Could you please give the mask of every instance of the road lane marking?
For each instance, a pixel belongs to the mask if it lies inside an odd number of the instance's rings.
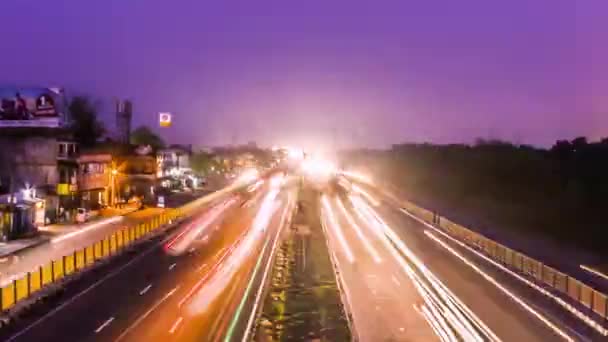
[[[169,271],[171,271],[176,265],[176,263],[174,263],[169,266]]]
[[[603,273],[596,269],[586,265],[582,265],[581,263],[580,268],[588,272],[608,280],[608,275],[604,273]]]
[[[559,336],[569,341],[575,341],[569,335],[554,324],[512,292],[502,285],[492,277],[483,271],[478,266],[474,264],[461,254],[428,230],[423,232],[432,240],[455,256],[468,266],[474,270],[485,279],[499,289],[531,314],[536,317]]]
[[[393,275],[392,277],[392,281],[398,286],[400,286],[400,283],[397,278]]]
[[[254,305],[251,311],[251,314],[248,321],[242,341],[248,341],[248,336],[251,331],[251,329],[254,320],[257,313],[257,308],[262,298],[263,284],[268,274],[271,265],[274,258],[274,254],[276,254],[278,240],[285,224],[285,215],[289,209],[290,202],[288,201],[286,208],[282,215],[280,223],[279,229],[275,238],[271,251],[271,255],[265,268],[264,272],[262,276],[262,283],[257,292],[255,299]]]
[[[99,280],[68,300],[35,321],[31,324],[22,330],[8,338],[6,341],[7,342],[13,341],[19,337],[58,312],[92,290],[94,289],[105,281],[115,276],[133,264],[149,254],[157,248],[165,243],[169,239],[167,238],[159,243],[151,247],[147,250],[140,254],[130,261],[119,268],[110,273],[103,277]]]
[[[126,329],[116,338],[115,342],[117,342],[123,339],[132,330],[151,314],[154,310],[170,297],[178,290],[180,286],[178,285],[170,291],[162,298],[158,301],[147,311],[141,316],[131,325]]]
[[[170,327],[169,333],[172,334],[176,331],[178,327],[183,320],[183,317],[180,316],[174,323],[171,328]]]
[[[142,289],[139,293],[139,295],[143,295],[144,294],[151,288],[152,284],[147,285],[144,289]]]
[[[608,329],[605,328],[600,324],[570,304],[529,280],[521,276],[510,269],[472,248],[463,242],[449,235],[438,228],[426,222],[403,208],[399,208],[403,213],[440,235],[479,257],[527,285],[553,300],[565,309],[578,318],[583,322],[594,329],[603,336],[608,336]],[[431,231],[425,230],[426,235],[434,241],[433,236],[437,239]],[[566,327],[575,334],[579,334],[567,326]],[[429,236],[430,233],[433,237]]]
[[[111,323],[114,319],[114,317],[111,317],[107,320],[95,330],[95,332],[96,334],[100,332]]]

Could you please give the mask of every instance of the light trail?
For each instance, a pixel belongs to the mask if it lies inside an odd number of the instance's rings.
[[[288,193],[287,203],[280,219],[279,228],[272,246],[271,253],[262,276],[262,282],[259,287],[256,295],[254,304],[248,321],[246,326],[244,335],[241,342],[245,342],[249,340],[249,335],[251,332],[254,320],[257,314],[257,309],[262,298],[262,292],[264,288],[264,282],[267,277],[269,272],[276,253],[278,241],[284,226],[286,225],[286,218],[287,213],[293,211],[293,203],[291,193]]]
[[[339,242],[346,258],[349,263],[353,263],[355,260],[354,256],[351,250],[335,217],[334,213],[325,194],[321,197],[321,201],[323,208],[323,213],[326,214],[322,217],[327,217],[330,229],[333,231]]]
[[[193,297],[191,302],[188,306],[188,310],[193,314],[205,311],[209,306],[223,291],[230,282],[239,267],[255,250],[255,245],[263,234],[273,215],[277,208],[277,203],[275,199],[279,192],[279,189],[273,189],[265,196],[259,210],[254,219],[250,229],[245,234],[244,238],[237,244],[229,257],[222,261],[218,267],[218,271],[209,278],[207,283],[203,285]]]
[[[537,291],[551,299],[586,324],[595,330],[603,336],[608,336],[608,330],[593,319],[578,309],[561,298],[553,294],[542,287],[527,279],[508,268],[462,242],[437,228],[429,224],[410,213],[407,210],[401,209],[401,211],[432,230],[438,234],[455,243],[491,264]]]
[[[230,198],[214,207],[208,212],[187,225],[179,234],[165,245],[165,251],[170,254],[174,255],[178,255],[186,251],[194,240],[199,236],[218,218],[236,202],[238,197],[234,197]]]
[[[430,238],[459,259],[473,269],[485,279],[501,290],[505,294],[542,322],[557,334],[568,341],[576,341],[562,330],[543,316],[537,311],[509,290],[502,286],[499,282],[489,275],[481,270],[478,266],[474,264],[463,256],[458,252],[441,240],[428,230],[425,230],[425,234]]]
[[[352,217],[347,211],[342,202],[336,198],[335,200],[338,206],[341,210],[344,216],[349,224],[355,231],[358,237],[361,241],[368,252],[373,258],[374,262],[379,263],[383,261],[379,254],[377,250],[373,247],[371,243],[363,233],[359,225],[354,221]]]
[[[460,338],[467,341],[501,341],[496,335],[442,283],[426,267],[405,245],[388,225],[380,218],[378,214],[359,197],[351,196],[350,198],[358,217],[365,222],[369,228],[376,232],[388,251],[392,255],[408,277],[412,280],[414,286],[425,302],[422,311],[434,330],[440,332],[441,340],[452,341],[451,334],[457,333]],[[416,267],[417,272],[405,261],[402,255],[406,257]]]
[[[377,206],[380,205],[380,202],[370,194],[356,184],[352,184],[352,187],[353,191],[359,194],[360,194],[368,200],[373,206]]]
[[[581,263],[580,268],[588,272],[603,278],[606,280],[608,280],[608,275],[592,267],[586,265],[582,265]]]

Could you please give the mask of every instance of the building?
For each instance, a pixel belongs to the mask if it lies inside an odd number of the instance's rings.
[[[179,177],[189,173],[191,173],[190,158],[192,155],[192,146],[171,145],[169,148],[159,149],[156,154],[158,169],[157,175],[159,178],[164,177]]]
[[[117,100],[116,103],[116,125],[117,141],[124,144],[129,144],[130,142],[131,129],[132,111],[132,103],[128,100]]]
[[[110,204],[114,174],[112,172],[112,165],[113,159],[111,153],[98,151],[84,151],[78,158],[78,186],[80,203],[80,207],[90,210],[97,210]]]
[[[72,136],[67,127],[68,122],[63,91],[55,88],[0,88],[0,228],[0,239],[11,239],[34,234],[38,226],[56,220],[61,207],[66,212],[76,206],[76,178],[78,146],[71,140]]]
[[[145,203],[155,203],[156,199],[155,189],[157,180],[157,160],[154,152],[149,146],[139,147],[129,146],[127,150],[123,150],[122,153],[114,155],[114,162],[116,166],[115,184],[116,190],[116,201],[121,202],[127,201],[135,196],[142,199]]]

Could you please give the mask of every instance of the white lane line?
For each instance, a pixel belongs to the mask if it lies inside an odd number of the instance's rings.
[[[251,331],[254,320],[257,314],[257,308],[262,300],[262,296],[263,286],[266,279],[277,250],[277,245],[283,228],[286,224],[286,215],[288,211],[292,211],[290,200],[291,197],[288,197],[287,205],[283,212],[279,223],[280,225],[274,240],[270,256],[267,263],[262,276],[262,282],[259,287],[256,295],[253,307],[250,314],[242,341],[248,341],[249,335]]]
[[[154,310],[170,297],[178,290],[180,286],[178,284],[178,286],[174,288],[170,291],[162,298],[158,301],[147,311],[141,316],[131,325],[126,329],[116,338],[115,342],[117,342],[121,340],[130,333],[131,329],[132,330],[151,314]]]
[[[139,295],[143,295],[144,294],[151,288],[152,284],[150,284],[148,285],[139,292]]]
[[[607,275],[603,273],[598,270],[586,265],[582,265],[581,263],[580,268],[588,272],[608,280],[608,275]]]
[[[114,271],[108,274],[84,290],[49,312],[22,330],[8,338],[6,342],[14,341],[16,339],[55,314],[81,297],[94,289],[108,279],[113,277],[121,272],[125,269],[141,259],[152,252],[159,246],[161,246],[168,241],[168,237],[159,243],[151,247],[130,261]]]
[[[485,279],[499,289],[531,314],[537,318],[558,335],[568,341],[573,341],[575,340],[562,330],[525,302],[525,301],[503,286],[494,278],[484,272],[476,265],[447,244],[430,231],[428,230],[423,231],[429,238],[437,243],[479,274]]]
[[[397,278],[393,275],[392,277],[392,281],[398,286],[400,286],[400,283]]]
[[[203,264],[197,268],[196,272],[199,272],[203,270],[207,265],[208,264]]]
[[[554,295],[547,290],[518,274],[487,256],[467,245],[463,242],[449,235],[438,228],[430,224],[419,218],[405,209],[400,208],[401,213],[402,212],[446,239],[456,244],[477,256],[532,288],[551,299],[575,316],[583,322],[594,329],[603,336],[608,336],[608,330],[599,323],[559,297]],[[429,230],[425,230],[425,234],[434,241],[438,240]],[[463,262],[468,265],[467,262],[472,263],[468,259],[464,258]],[[536,317],[543,321],[548,319],[541,315],[542,318]],[[569,330],[578,335],[578,333],[566,326]],[[525,303],[524,310],[528,304]],[[430,233],[433,237],[429,236]]]
[[[114,317],[111,317],[107,320],[95,330],[95,332],[96,334],[100,332],[114,320]]]
[[[168,269],[169,269],[170,272],[176,265],[176,263],[174,263],[170,265]]]
[[[176,331],[178,327],[183,320],[183,317],[180,316],[174,323],[171,328],[170,327],[169,333],[172,334]]]

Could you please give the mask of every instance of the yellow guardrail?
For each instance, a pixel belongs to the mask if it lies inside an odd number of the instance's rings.
[[[10,309],[18,302],[49,285],[59,281],[64,277],[79,271],[102,259],[114,254],[131,244],[134,240],[140,239],[167,223],[171,220],[182,216],[183,212],[182,207],[161,213],[145,222],[121,229],[103,239],[63,257],[38,267],[20,278],[15,280],[0,288],[0,307],[2,311]],[[191,205],[187,209],[192,210]]]
[[[430,224],[439,227],[454,237],[474,248],[480,252],[507,267],[527,276],[584,306],[603,318],[608,320],[608,306],[607,295],[585,284],[578,280],[521,253],[511,249],[469,229],[437,215],[410,202],[404,201],[401,206],[415,216]]]

